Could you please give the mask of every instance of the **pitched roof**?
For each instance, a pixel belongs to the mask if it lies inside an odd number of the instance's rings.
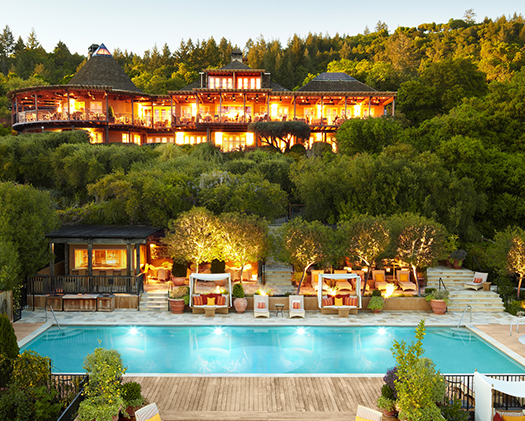
[[[270,80],[270,89],[273,91],[289,91],[289,90],[276,82],[275,82],[272,80]]]
[[[240,61],[234,60],[219,69],[220,70],[254,70],[250,68],[250,67]]]
[[[376,91],[374,88],[370,87],[350,76],[344,73],[322,73],[302,87],[298,89],[298,91],[319,92],[372,92]]]
[[[106,47],[102,44],[93,55],[79,70],[75,75],[68,83],[68,85],[92,85],[97,86],[99,85],[110,86],[114,89],[118,90],[143,93],[136,87],[120,66],[109,52]]]
[[[65,239],[69,238],[72,239],[144,239],[156,233],[160,234],[161,229],[149,226],[136,225],[134,226],[100,225],[80,225],[76,226],[66,226],[45,235],[47,238],[54,239],[60,238]]]

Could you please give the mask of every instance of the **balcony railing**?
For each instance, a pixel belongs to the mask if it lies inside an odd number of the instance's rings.
[[[143,274],[128,276],[91,276],[69,275],[49,276],[51,275],[39,275],[32,277],[29,281],[28,295],[68,294],[105,294],[124,293],[138,295],[143,292]]]

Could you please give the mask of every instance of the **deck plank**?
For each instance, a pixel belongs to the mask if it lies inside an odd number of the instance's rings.
[[[126,381],[135,381],[141,384],[143,396],[150,402],[156,402],[163,421],[189,421],[193,420],[210,421],[303,421],[321,420],[340,421],[352,419],[359,404],[374,408],[383,382],[381,377],[200,377],[194,376],[136,377],[126,376]]]

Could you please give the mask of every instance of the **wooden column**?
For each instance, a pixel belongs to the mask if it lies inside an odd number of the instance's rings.
[[[15,97],[15,106],[13,107],[12,118],[12,125],[13,125],[18,122],[18,97]]]
[[[93,261],[92,257],[93,245],[91,241],[89,241],[88,244],[88,276],[92,276],[93,272]]]
[[[136,262],[135,275],[139,275],[140,273],[140,267],[141,263],[140,258],[140,245],[138,242],[135,246],[136,256]]]
[[[106,132],[105,136],[104,143],[109,143],[109,95],[107,91],[105,92],[106,96]]]
[[[296,99],[297,99],[294,95],[293,99],[294,105],[294,116],[293,118],[295,121],[296,117]]]
[[[199,120],[199,97],[197,93],[196,96],[196,111],[195,122],[197,123],[199,122],[198,118]]]
[[[64,244],[64,248],[65,260],[64,258],[65,273],[66,275],[70,274],[70,269],[69,250],[69,244],[65,243],[67,244]]]
[[[50,249],[52,256],[51,260],[50,261],[50,276],[54,276],[55,274],[55,260],[54,247],[54,243],[51,242],[50,245]]]
[[[345,119],[349,118],[347,116],[347,96],[345,96]]]
[[[36,114],[35,117],[35,121],[39,121],[38,114],[38,104],[37,97],[37,93],[35,90],[34,98],[35,110]]]
[[[154,112],[153,99],[151,102],[151,128],[154,128]]]
[[[369,95],[368,100],[368,117],[370,117],[371,113],[370,115],[371,109],[371,98]]]
[[[70,93],[68,88],[67,90],[67,110],[68,122],[70,119]]]
[[[321,96],[321,114],[320,121],[322,127],[323,124],[324,107],[324,103],[323,96]]]
[[[243,118],[244,124],[246,121],[246,93],[243,93]]]
[[[131,102],[131,124],[133,125],[135,124],[134,119],[134,101],[132,97]]]
[[[222,94],[219,94],[219,101],[220,99],[219,106],[219,122],[222,123]]]
[[[395,97],[393,100],[392,115],[394,118],[395,114]]]
[[[173,126],[173,98],[170,94],[170,124],[172,128]],[[175,132],[174,134],[174,140],[175,138]]]
[[[131,244],[128,240],[126,247],[127,245],[127,257],[126,272],[127,276],[131,276],[133,272],[132,267],[132,253]]]
[[[271,121],[270,112],[270,95],[268,92],[267,97],[267,114],[268,120],[266,121]]]

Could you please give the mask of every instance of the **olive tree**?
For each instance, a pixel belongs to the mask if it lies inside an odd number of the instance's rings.
[[[417,268],[427,267],[437,262],[438,259],[446,257],[447,253],[447,231],[442,225],[432,220],[413,214],[407,213],[405,214],[392,216],[389,221],[389,227],[392,239],[391,246],[391,251],[395,257],[411,266],[413,270],[414,279],[416,280],[418,295],[420,295],[419,283],[417,281]]]
[[[236,213],[225,213],[220,216],[222,235],[222,252],[224,260],[229,260],[241,266],[240,279],[242,284],[243,267],[249,262],[257,261],[262,259],[266,256],[267,250],[268,227],[265,221],[253,215],[247,215],[235,212]]]
[[[340,244],[344,255],[351,257],[367,267],[366,278],[363,287],[363,294],[365,290],[371,266],[388,247],[390,236],[386,221],[381,218],[368,215],[359,215],[349,221],[345,221],[338,225],[338,229],[341,233],[340,238]]]
[[[190,210],[181,214],[176,220],[169,221],[168,226],[168,232],[163,242],[168,246],[168,251],[175,261],[188,262],[192,262],[196,264],[196,270],[198,274],[199,265],[204,262],[210,262],[215,259],[221,259],[222,254],[221,251],[222,241],[221,237],[222,231],[219,218],[205,208],[194,207]]]
[[[525,274],[525,231],[518,227],[508,227],[505,231],[496,233],[494,238],[494,242],[491,247],[491,256],[494,267],[496,267],[502,275],[507,275],[516,274],[518,277],[517,299],[519,300],[522,281]]]
[[[299,217],[297,217],[278,228],[272,235],[273,250],[276,260],[282,261],[292,264],[296,270],[298,269],[302,271],[302,276],[297,288],[297,294],[299,294],[301,286],[307,271],[311,266],[317,263],[323,263],[330,259],[333,252],[333,243],[334,235],[333,230],[317,221],[308,222]]]
[[[248,131],[256,133],[254,135],[261,137],[264,142],[279,149],[280,149],[280,141],[284,143],[285,147],[285,151],[289,151],[293,137],[300,139],[309,139],[310,135],[310,126],[304,122],[294,121],[285,121],[281,122],[275,121],[271,122],[262,122],[250,123],[248,126]]]

